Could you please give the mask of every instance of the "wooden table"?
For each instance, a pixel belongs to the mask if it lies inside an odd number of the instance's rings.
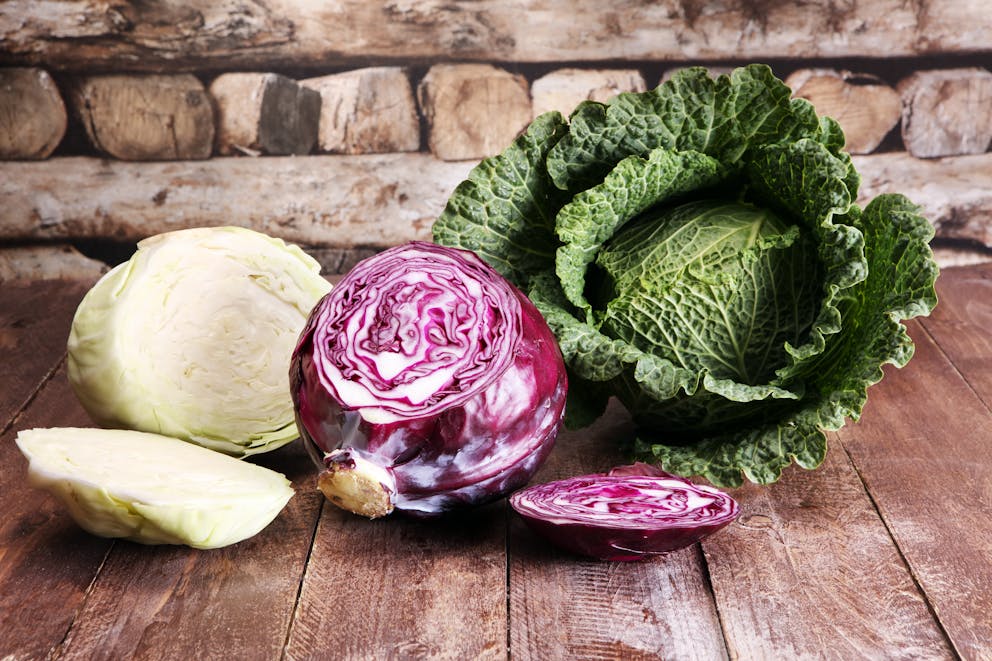
[[[298,443],[257,459],[292,478],[298,493],[279,517],[257,537],[211,552],[100,539],[80,531],[52,498],[26,485],[26,462],[12,443],[17,429],[90,424],[67,386],[63,355],[71,316],[88,283],[55,283],[0,287],[0,339],[4,372],[0,403],[0,512],[0,659],[175,659],[584,658],[787,658],[992,659],[992,267],[972,267],[945,271],[938,284],[942,302],[931,318],[909,324],[917,355],[905,370],[893,370],[873,389],[861,422],[832,435],[828,460],[816,472],[790,468],[778,484],[734,490],[743,507],[739,521],[696,546],[644,563],[601,563],[556,552],[531,535],[503,502],[433,523],[394,518],[371,522],[334,509],[314,489],[314,471]],[[606,468],[621,461],[611,443],[629,430],[618,406],[587,431],[564,433],[538,481]]]

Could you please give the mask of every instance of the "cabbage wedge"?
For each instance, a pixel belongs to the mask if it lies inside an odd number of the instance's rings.
[[[101,537],[122,538],[145,544],[182,544],[203,550],[226,546],[253,536],[269,524],[285,506],[294,492],[288,480],[280,473],[173,438],[136,431],[77,428],[28,429],[18,433],[16,443],[29,462],[29,482],[49,492],[65,505],[70,515],[83,529]]]

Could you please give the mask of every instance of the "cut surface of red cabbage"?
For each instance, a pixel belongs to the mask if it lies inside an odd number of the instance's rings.
[[[531,301],[471,252],[416,242],[388,250],[360,263],[316,306],[295,350],[289,375],[301,437],[324,469],[318,483],[331,502],[373,518],[395,510],[426,516],[492,500],[526,484],[551,449],[562,419],[567,382],[563,362],[553,335]]]
[[[510,505],[535,532],[568,551],[605,560],[637,560],[683,548],[724,527],[738,517],[740,507],[729,495],[707,485],[698,485],[645,464],[617,468],[606,474],[585,475],[528,487],[510,495]]]

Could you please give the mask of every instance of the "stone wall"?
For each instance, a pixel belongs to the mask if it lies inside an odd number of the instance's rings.
[[[863,180],[861,197],[900,191],[921,205],[937,229],[935,247],[944,265],[992,258],[992,28],[982,2],[907,3],[885,0],[838,9],[837,3],[614,3],[608,11],[593,2],[363,2],[320,3],[284,0],[102,3],[84,0],[49,3],[10,0],[0,6],[0,280],[16,277],[64,277],[68,271],[98,271],[130,254],[137,240],[166,230],[227,223],[250,227],[302,244],[332,272],[340,272],[376,250],[408,240],[429,238],[431,224],[455,186],[479,159],[498,152],[538,114],[551,109],[567,113],[584,99],[604,101],[619,92],[652,88],[682,67],[701,64],[720,74],[749,61],[767,61],[797,94],[840,122]]]

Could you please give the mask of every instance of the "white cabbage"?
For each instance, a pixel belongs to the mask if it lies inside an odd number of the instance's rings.
[[[163,234],[142,241],[132,258],[106,274],[85,297],[76,312],[68,344],[68,373],[71,384],[84,407],[100,426],[148,431],[187,440],[232,455],[245,456],[278,448],[298,437],[289,389],[288,367],[292,351],[311,309],[331,287],[319,273],[319,264],[296,246],[241,227],[187,229]]]

